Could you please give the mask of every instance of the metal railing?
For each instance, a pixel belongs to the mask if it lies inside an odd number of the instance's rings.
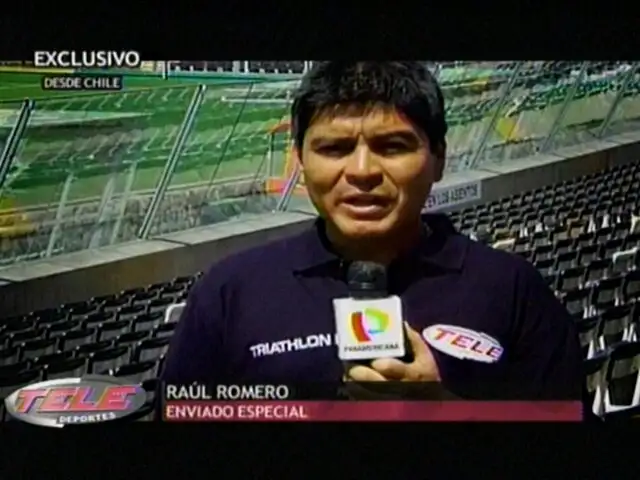
[[[302,171],[289,159],[290,141],[287,133],[270,134],[275,125],[286,121],[297,81],[262,78],[250,82],[198,76],[197,81],[146,84],[139,78],[123,92],[74,94],[44,97],[33,84],[29,101],[14,101],[4,88],[0,101],[0,265],[139,239],[241,217],[246,211],[267,213],[295,208],[293,200],[304,192]],[[434,66],[445,95],[449,126],[447,172],[506,162],[536,152],[637,127],[640,116],[640,80],[637,64],[618,62],[485,62],[478,64],[467,63]],[[23,76],[15,82],[39,82]]]

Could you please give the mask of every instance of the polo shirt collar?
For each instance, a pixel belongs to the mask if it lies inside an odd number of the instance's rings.
[[[445,215],[437,214],[423,214],[422,219],[430,232],[422,241],[416,249],[405,256],[412,261],[417,260],[428,266],[434,266],[447,271],[458,271],[462,269],[468,245],[468,241],[456,231],[452,223]],[[319,217],[312,227],[297,237],[297,241],[290,245],[289,257],[294,272],[301,273],[331,263],[340,263],[342,259],[331,247],[325,232],[325,221]]]

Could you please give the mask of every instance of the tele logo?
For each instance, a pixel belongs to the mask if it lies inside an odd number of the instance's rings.
[[[461,327],[448,325],[433,325],[423,330],[423,338],[432,347],[444,353],[457,358],[487,363],[494,363],[498,361],[502,355],[504,350],[498,341],[492,337],[483,333]]]

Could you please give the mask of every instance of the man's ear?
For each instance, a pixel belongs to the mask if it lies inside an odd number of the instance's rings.
[[[432,153],[435,159],[434,180],[435,182],[439,182],[443,176],[446,158],[446,142],[442,142],[436,146]]]

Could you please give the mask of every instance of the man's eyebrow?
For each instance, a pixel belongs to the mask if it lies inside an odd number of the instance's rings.
[[[398,139],[406,141],[419,141],[420,139],[419,135],[412,131],[406,130],[396,130],[394,131],[381,132],[373,135],[374,138],[377,139],[387,140]]]
[[[311,139],[310,144],[311,148],[316,148],[320,146],[325,143],[331,142],[332,143],[351,142],[355,142],[356,138],[352,135],[349,135],[345,133],[337,133],[331,134],[327,133],[319,135]]]
[[[381,131],[370,136],[375,140],[391,140],[395,139],[407,141],[420,141],[420,136],[411,130],[402,129],[398,130]],[[326,131],[318,133],[310,142],[311,146],[317,146],[322,143],[327,142],[353,141],[355,139],[353,135],[345,131],[337,131]]]

